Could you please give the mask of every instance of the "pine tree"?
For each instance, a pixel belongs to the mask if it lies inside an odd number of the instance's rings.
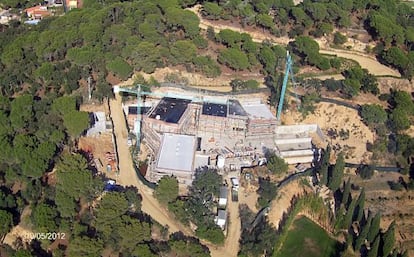
[[[368,233],[369,233],[372,219],[372,215],[369,215],[367,221],[364,226],[360,232],[359,236],[358,237],[355,242],[354,249],[357,253],[359,251],[362,245],[367,237]]]
[[[344,229],[348,229],[351,226],[352,222],[353,214],[355,210],[356,205],[357,201],[354,198],[349,206],[344,219],[341,227]]]
[[[356,221],[361,222],[361,220],[363,216],[364,212],[365,198],[365,192],[364,188],[362,189],[357,201],[357,209]]]
[[[380,226],[380,213],[376,213],[376,214],[372,220],[369,233],[368,234],[367,239],[372,243],[379,232]]]
[[[342,227],[346,213],[346,211],[344,207],[342,205],[339,210],[336,213],[335,226],[334,224],[335,231],[339,231]]]
[[[330,163],[329,164],[330,159],[331,149],[330,145],[328,145],[323,156],[321,166],[319,171],[320,177],[320,184],[323,185],[327,185],[328,181],[328,171]]]
[[[346,183],[345,183],[343,192],[342,197],[341,203],[346,207],[349,199],[350,194],[351,184],[349,177]]]
[[[375,239],[374,243],[371,245],[371,249],[368,253],[367,257],[378,257],[378,252],[380,240],[380,236],[378,235]]]
[[[389,256],[392,257],[398,257],[399,255],[397,251],[395,251]]]
[[[329,182],[328,186],[332,191],[336,191],[339,188],[341,184],[345,166],[344,156],[341,152],[338,156],[337,160],[332,172],[332,176]]]
[[[390,254],[394,247],[395,241],[395,221],[393,221],[390,225],[388,229],[383,236],[382,255],[383,256],[387,256]]]

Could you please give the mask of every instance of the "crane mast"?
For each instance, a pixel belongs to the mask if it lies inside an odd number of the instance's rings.
[[[287,52],[286,61],[284,78],[283,80],[282,89],[280,95],[277,111],[277,120],[280,121],[283,108],[286,91],[288,80],[289,74],[290,74],[293,86],[295,87],[295,82],[292,67],[293,62],[290,54],[288,50]],[[298,109],[300,104],[300,103],[298,98],[296,94],[296,89],[295,92],[295,96],[298,103]]]

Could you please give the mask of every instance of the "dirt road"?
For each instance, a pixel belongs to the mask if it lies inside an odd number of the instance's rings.
[[[120,173],[117,179],[117,183],[124,186],[134,186],[138,188],[142,198],[142,211],[151,215],[151,217],[162,225],[168,225],[170,233],[178,231],[181,231],[189,235],[191,235],[187,228],[184,227],[175,220],[169,216],[165,208],[160,205],[153,195],[153,191],[142,183],[138,178],[133,167],[133,163],[127,142],[127,130],[123,111],[122,110],[122,103],[120,95],[116,95],[116,98],[110,101],[110,114],[114,124],[114,131],[116,139],[119,162],[119,167]]]
[[[212,257],[236,257],[238,253],[239,249],[239,241],[241,234],[241,223],[239,215],[239,202],[235,202],[231,201],[231,190],[229,190],[228,195],[227,207],[227,211],[229,216],[228,222],[227,235],[223,246],[216,246],[204,241],[201,241],[209,247],[210,251]]]
[[[218,24],[216,21],[214,22],[203,18],[200,13],[201,5],[197,5],[193,7],[187,9],[193,12],[198,16],[200,20],[199,27],[205,31],[209,26],[213,27],[215,33],[219,33],[221,30],[226,29],[233,30],[242,33],[246,33],[250,34],[254,42],[258,42],[260,43],[265,40],[269,40],[271,42],[275,44],[287,45],[290,41],[294,41],[286,36],[282,37],[277,37],[269,33],[264,31],[260,31],[249,28],[243,28],[238,24]],[[328,43],[322,40],[317,40],[317,41],[321,48],[320,53],[327,54],[336,55],[345,58],[354,60],[360,64],[362,68],[366,68],[369,72],[375,75],[382,76],[390,75],[399,77],[401,76],[399,72],[388,67],[382,64],[377,61],[372,57],[358,52],[331,48],[327,47]]]
[[[389,75],[399,77],[401,76],[399,72],[395,70],[380,63],[372,57],[370,56],[359,53],[348,51],[336,49],[321,49],[319,52],[323,54],[336,55],[336,56],[354,60],[358,62],[361,66],[361,67],[366,69],[372,74],[380,76],[385,76]]]
[[[138,178],[133,167],[133,163],[129,149],[127,145],[127,130],[123,111],[122,110],[122,101],[120,96],[116,94],[116,99],[110,100],[110,114],[114,124],[114,131],[116,138],[119,161],[119,165],[120,173],[117,182],[122,185],[127,186],[131,185],[137,187],[142,197],[142,210],[162,225],[168,225],[170,233],[181,231],[189,236],[194,234],[187,228],[168,215],[168,211],[163,207],[159,203],[153,196],[153,191],[142,183]],[[238,203],[229,203],[230,220],[232,221],[229,225],[229,231],[224,246],[218,247],[205,242],[204,243],[209,247],[212,257],[233,257],[237,256],[238,248],[238,241],[240,237],[240,231],[241,225],[238,216]]]
[[[268,220],[277,230],[279,226],[279,224],[283,216],[283,214],[287,212],[291,205],[292,198],[295,196],[300,195],[303,193],[303,188],[300,186],[298,181],[294,181],[289,184],[290,185],[285,186],[282,190],[278,192],[278,196],[271,202],[270,209],[268,216]]]

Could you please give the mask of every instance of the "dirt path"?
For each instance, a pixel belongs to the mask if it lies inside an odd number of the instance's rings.
[[[127,130],[124,115],[122,108],[122,101],[120,96],[116,94],[116,98],[110,101],[111,117],[114,124],[114,131],[116,139],[119,162],[119,167],[120,173],[116,182],[124,186],[134,186],[138,188],[142,198],[142,211],[151,215],[151,217],[162,225],[168,225],[170,233],[180,231],[190,235],[192,234],[188,230],[171,217],[169,217],[167,212],[153,196],[153,191],[143,184],[138,178],[133,167],[133,163],[129,149],[127,145]]]
[[[227,210],[229,217],[228,221],[229,223],[227,230],[227,234],[224,245],[219,247],[210,244],[205,242],[202,242],[209,246],[210,252],[212,257],[236,257],[239,250],[239,241],[241,234],[241,224],[239,216],[239,203],[231,201],[231,191],[229,190]]]
[[[268,216],[268,219],[271,224],[277,229],[278,229],[279,225],[284,213],[287,212],[288,208],[290,208],[292,198],[296,195],[302,194],[304,189],[300,186],[298,181],[293,181],[288,185],[284,187],[280,192],[279,190],[277,197],[271,202],[270,209]]]
[[[366,68],[369,72],[375,75],[383,76],[388,75],[400,77],[400,73],[382,64],[377,61],[372,57],[359,52],[336,49],[328,47],[327,41],[322,39],[317,41],[321,48],[320,53],[327,54],[336,55],[345,58],[354,60],[360,64],[362,68]],[[277,37],[271,34],[266,31],[258,31],[257,29],[247,28],[243,28],[238,24],[233,24],[227,25],[221,24],[217,24],[217,22],[210,21],[203,18],[200,13],[201,5],[197,5],[193,7],[187,9],[193,12],[199,17],[200,21],[199,27],[205,31],[209,26],[213,27],[215,33],[219,33],[222,29],[228,29],[236,31],[242,33],[246,33],[250,34],[254,42],[258,42],[260,43],[265,40],[269,40],[271,42],[275,44],[287,45],[289,42],[294,40],[287,37]]]
[[[229,217],[229,227],[228,229],[227,236],[224,248],[231,255],[225,255],[230,257],[233,256],[237,256],[237,254],[239,250],[239,241],[241,234],[241,223],[239,215],[239,206],[238,202],[229,201],[228,207]],[[227,198],[231,200],[231,195]],[[211,255],[214,256],[221,256],[219,255]],[[231,194],[231,192],[229,189],[229,194]]]
[[[19,236],[21,238],[23,242],[28,243],[30,242],[34,235],[35,231],[30,230],[32,229],[26,228],[26,227],[23,220],[29,216],[30,214],[31,216],[31,210],[30,206],[26,206],[23,211],[21,215],[21,219],[20,223],[13,227],[9,233],[5,236],[3,243],[6,244],[11,245],[9,246],[14,247],[14,243]]]
[[[399,77],[401,76],[399,72],[395,70],[380,63],[372,57],[370,56],[359,53],[348,51],[336,49],[322,49],[321,48],[320,53],[325,54],[334,55],[348,59],[351,59],[357,61],[361,66],[361,67],[366,69],[372,74],[380,76],[385,76],[389,75]]]
[[[334,74],[330,75],[323,75],[315,76],[307,78],[308,79],[314,79],[325,80],[327,79],[342,80],[346,78],[341,74]]]

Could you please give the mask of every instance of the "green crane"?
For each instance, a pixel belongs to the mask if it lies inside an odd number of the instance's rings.
[[[293,86],[295,87],[295,82],[292,67],[292,63],[293,65],[292,59],[289,53],[289,51],[287,51],[286,61],[284,78],[283,80],[282,89],[280,95],[277,112],[277,120],[280,121],[283,108],[284,100],[286,92],[287,85],[289,74],[290,74]],[[296,99],[298,103],[299,104],[299,100],[295,92]],[[299,109],[299,105],[298,106]]]

